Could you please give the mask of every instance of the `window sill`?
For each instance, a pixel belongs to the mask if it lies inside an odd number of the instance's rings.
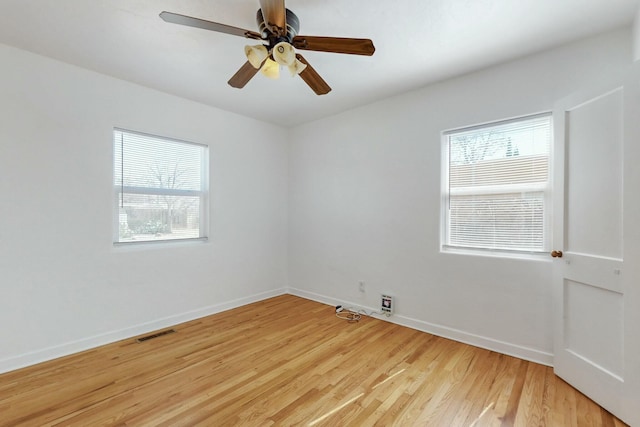
[[[537,252],[515,251],[496,250],[486,249],[467,248],[446,246],[442,245],[440,249],[440,253],[445,254],[488,257],[492,258],[513,259],[534,261],[551,262],[548,252]]]
[[[189,245],[207,243],[209,238],[205,237],[202,237],[200,238],[174,239],[156,240],[135,241],[123,242],[113,242],[113,247],[119,249],[128,248],[147,249],[151,248],[174,247],[185,246]]]

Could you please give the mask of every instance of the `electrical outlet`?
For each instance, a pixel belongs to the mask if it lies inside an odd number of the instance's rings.
[[[359,292],[364,293],[365,291],[365,283],[364,281],[360,281],[359,284]]]

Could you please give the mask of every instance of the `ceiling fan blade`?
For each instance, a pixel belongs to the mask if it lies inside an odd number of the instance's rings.
[[[259,33],[252,31],[219,23],[164,11],[159,16],[166,22],[214,31],[258,40],[262,39]]]
[[[272,33],[281,36],[286,36],[287,32],[286,23],[286,17],[285,0],[260,0],[260,4],[264,20],[267,27]]]
[[[260,70],[253,67],[248,60],[230,79],[228,82],[229,85],[235,88],[243,88],[256,74]]]
[[[310,36],[305,36],[297,35],[292,40],[292,44],[296,49],[339,53],[371,56],[376,51],[372,41],[369,39],[328,37]]]
[[[300,54],[296,54],[296,58],[301,62],[307,65],[303,71],[298,74],[317,95],[322,95],[326,94],[331,91],[331,88],[322,78]]]

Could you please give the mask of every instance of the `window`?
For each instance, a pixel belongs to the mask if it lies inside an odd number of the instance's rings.
[[[207,210],[208,206],[208,159],[206,146],[123,130],[114,129],[114,243],[120,243],[196,239],[206,239]]]
[[[445,132],[444,133],[444,213],[443,248],[461,248],[530,253],[543,252],[548,248],[549,233],[548,215],[550,211],[550,178],[551,117],[548,113]]]

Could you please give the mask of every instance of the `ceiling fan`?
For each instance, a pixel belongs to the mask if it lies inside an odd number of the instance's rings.
[[[292,76],[299,75],[316,94],[321,95],[328,93],[332,89],[301,55],[294,49],[372,56],[375,50],[373,43],[370,39],[310,36],[298,35],[300,21],[293,12],[285,8],[285,0],[260,0],[260,7],[257,12],[258,32],[165,11],[160,13],[160,17],[167,22],[214,31],[266,42],[255,46],[245,46],[245,54],[248,60],[228,81],[229,85],[236,88],[242,88],[260,71],[268,77],[277,78],[281,66],[288,68]]]

